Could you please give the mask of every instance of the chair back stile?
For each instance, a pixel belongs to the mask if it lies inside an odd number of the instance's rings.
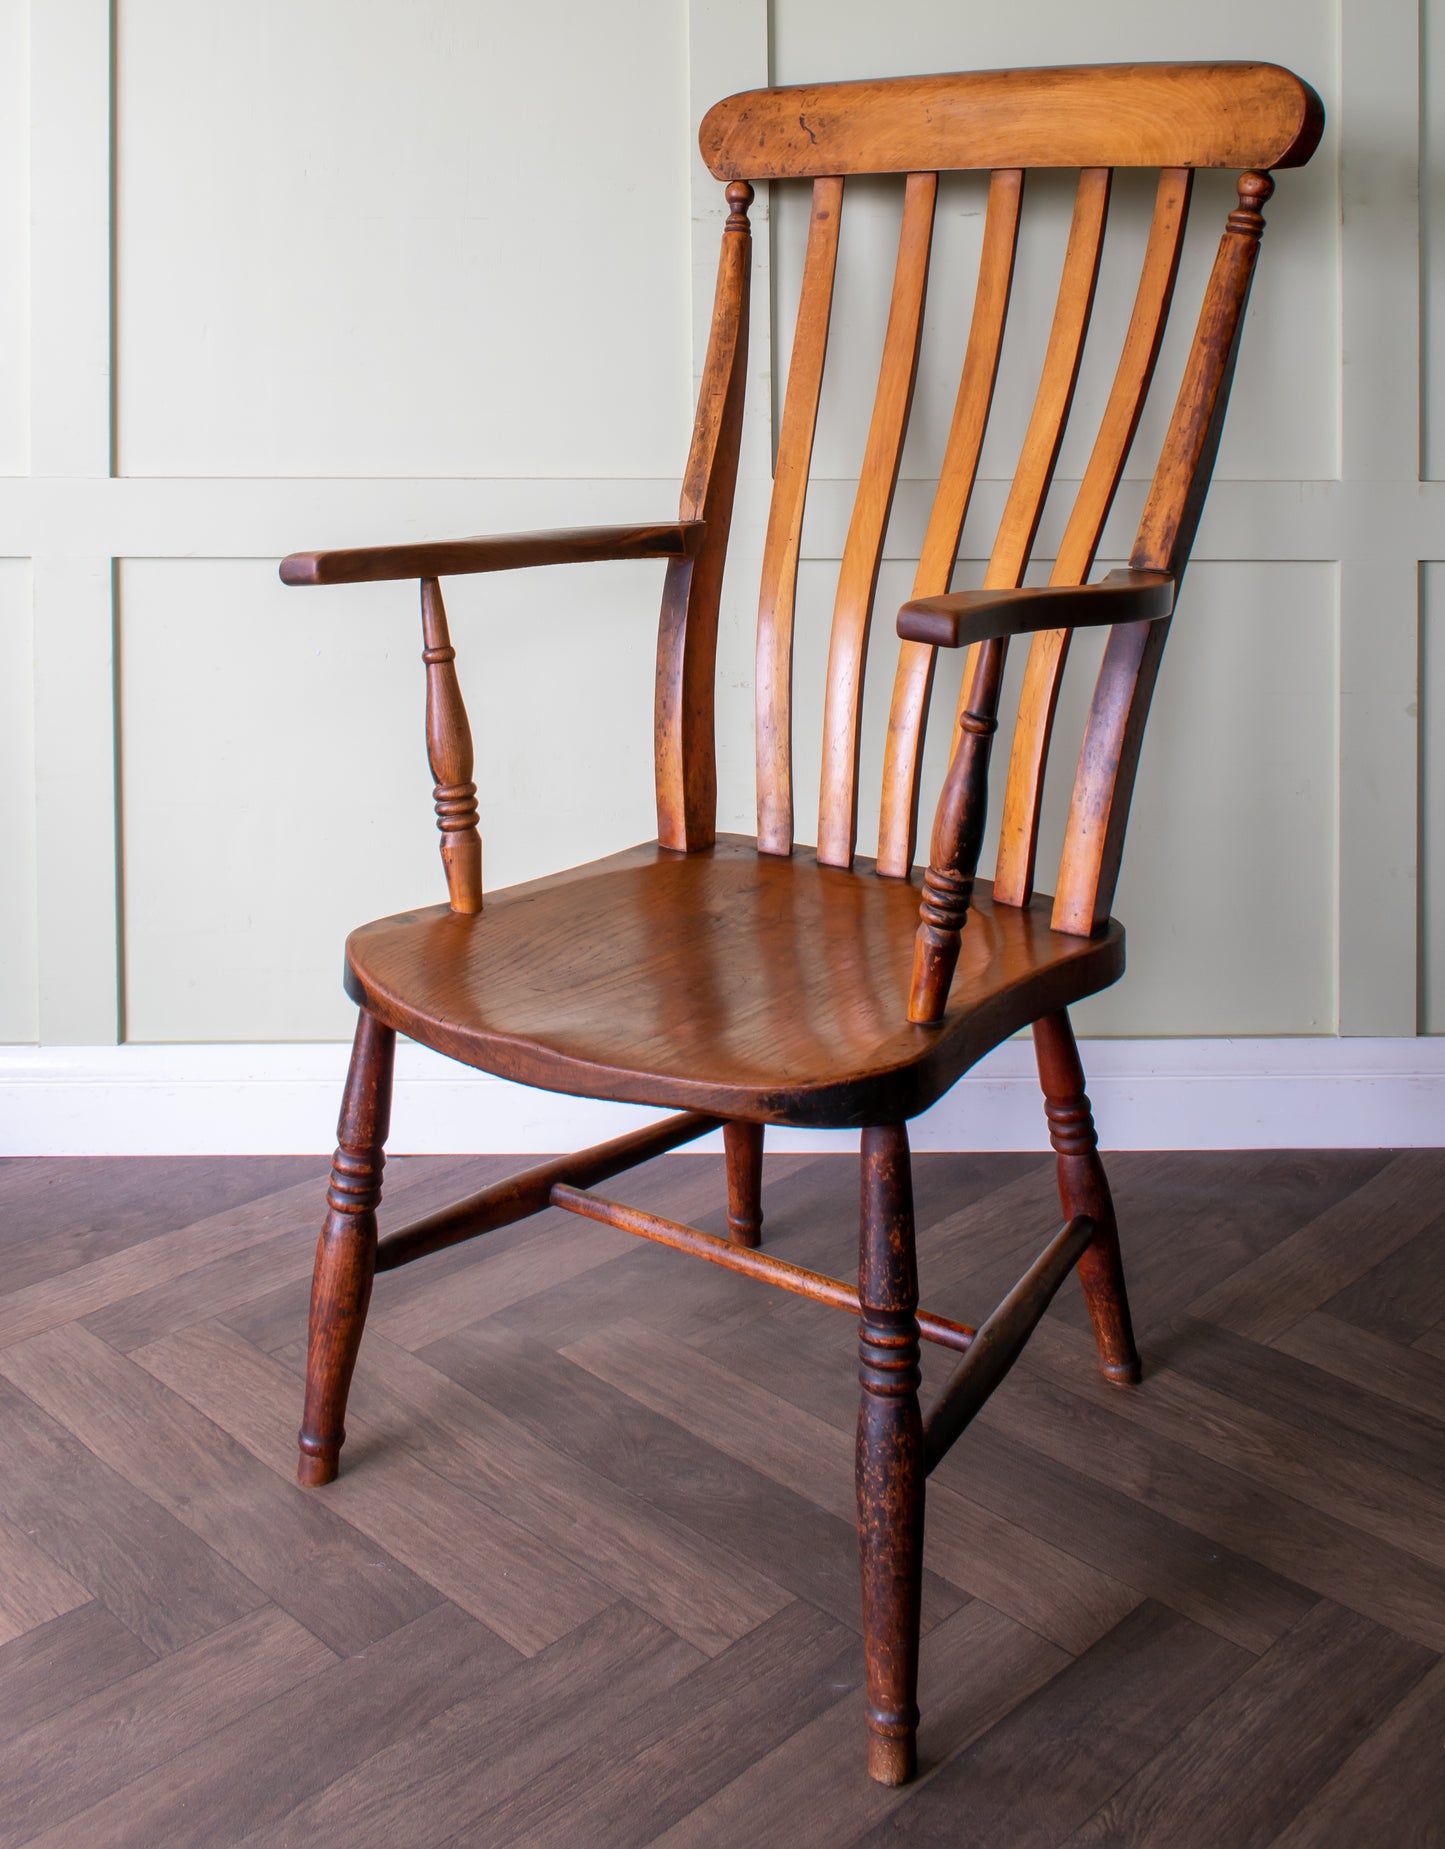
[[[1054,585],[1081,584],[1086,580],[1142,413],[1166,327],[1187,222],[1193,177],[1191,169],[1162,170],[1133,312],[1100,429],[1068,521],[1050,579]],[[1031,895],[1046,761],[1071,631],[1042,632],[1033,639],[1021,694],[1005,796],[994,888],[997,899],[1016,905],[1027,904]]]
[[[716,766],[714,723],[717,623],[740,449],[748,348],[751,235],[747,212],[754,195],[752,185],[738,177],[725,189],[730,211],[722,237],[712,326],[691,446],[680,498],[680,520],[706,522],[700,551],[670,560],[666,574],[659,627],[655,695],[654,746],[659,844],[686,852],[708,847],[715,840]]]
[[[711,723],[718,601],[740,439],[748,292],[747,180],[812,178],[812,206],[764,552],[757,636],[758,848],[785,856],[794,849],[792,655],[800,540],[830,325],[847,176],[901,173],[905,202],[876,392],[834,602],[824,706],[817,860],[850,868],[856,852],[864,672],[877,582],[917,375],[939,171],[966,167],[990,172],[978,281],[958,394],[914,583],[914,597],[946,593],[974,487],[1005,335],[1026,170],[1037,165],[1079,169],[1070,231],[1039,385],[983,583],[989,589],[1022,584],[1061,449],[1089,328],[1115,166],[1155,166],[1160,174],[1137,290],[1105,410],[1049,579],[1056,586],[1086,581],[1149,392],[1173,297],[1196,167],[1242,167],[1239,208],[1230,215],[1131,561],[1135,568],[1181,573],[1212,468],[1268,190],[1267,167],[1298,164],[1318,139],[1318,99],[1292,75],[1267,65],[1078,68],[1072,71],[977,73],[756,92],[720,103],[703,124],[701,143],[712,172],[730,184],[715,317],[681,513],[709,524],[700,555],[670,562],[659,635],[657,717],[659,841],[687,851],[712,844],[715,776]],[[1054,929],[1087,936],[1108,916],[1147,706],[1168,624],[1124,624],[1111,633],[1084,735],[1053,916]],[[1070,631],[1036,634],[1026,666],[1004,800],[994,899],[1017,907],[1031,900],[1044,778]],[[929,644],[901,644],[885,743],[877,873],[909,877],[917,843],[920,769],[936,653]],[[964,672],[952,778],[953,826],[981,843],[988,758],[1008,645],[1002,640],[975,644]],[[932,895],[949,911],[957,895],[941,881]]]
[[[1131,568],[1165,570],[1178,582],[1185,571],[1218,448],[1264,221],[1261,209],[1273,192],[1273,181],[1266,172],[1242,172],[1237,185],[1239,204],[1226,221],[1176,405],[1131,554]],[[1108,916],[1116,883],[1143,731],[1168,629],[1168,621],[1117,626],[1110,632],[1087,722],[1071,802],[1052,920],[1055,930],[1088,936]]]

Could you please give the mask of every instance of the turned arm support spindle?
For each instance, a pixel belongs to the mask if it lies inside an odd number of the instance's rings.
[[[455,912],[470,914],[482,910],[481,842],[479,833],[471,731],[455,668],[455,650],[451,644],[445,609],[438,580],[431,578],[421,581],[421,602],[427,686],[426,703],[426,734],[429,761],[434,780],[434,800],[451,907]]]
[[[280,563],[280,579],[289,586],[336,585],[420,577],[427,674],[427,738],[441,846],[452,908],[462,914],[482,910],[481,854],[471,734],[459,686],[439,582],[440,575],[484,573],[570,563],[665,558],[689,571],[708,531],[703,519],[683,518],[672,522],[579,528],[292,554]]]
[[[1005,643],[997,638],[982,643],[934,823],[915,942],[908,1011],[910,1022],[936,1025],[942,1018],[959,953],[983,841],[987,807],[989,757],[995,732]]]
[[[1173,609],[1175,581],[1170,573],[1152,568],[1112,572],[1098,584],[982,590],[912,600],[901,608],[896,626],[902,638],[936,647],[978,646],[976,663],[951,762],[936,812],[916,938],[909,1001],[909,1020],[930,1026],[942,1021],[970,904],[986,821],[989,761],[1009,637],[1046,630],[1158,622]]]

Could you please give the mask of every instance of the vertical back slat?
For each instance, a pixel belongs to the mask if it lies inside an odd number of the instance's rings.
[[[1053,475],[1076,384],[1091,314],[1105,230],[1112,173],[1107,167],[1080,171],[1057,301],[1039,386],[1013,481],[984,579],[984,588],[1015,588],[1021,583]],[[1006,637],[975,645],[969,652],[958,703],[958,717],[996,714],[1008,649]],[[987,751],[976,754],[972,802],[980,808],[986,801]],[[955,754],[962,746],[964,733],[954,741]]]
[[[1013,588],[1021,582],[1052,478],[1077,379],[1097,281],[1112,175],[1110,168],[1093,168],[1080,171],[1057,303],[1038,391],[1016,470],[984,580],[985,588]]]
[[[758,843],[761,852],[790,855],[794,830],[792,787],[792,659],[798,554],[831,312],[843,191],[842,177],[824,177],[814,181],[809,233],[780,433],[763,561],[756,654],[756,736]]]
[[[962,375],[941,472],[913,588],[915,598],[947,592],[969,506],[993,397],[1012,283],[1024,175],[1020,169],[996,170],[991,176],[977,285]],[[936,650],[925,644],[903,642],[900,650],[887,734],[877,867],[880,874],[907,877],[916,844],[919,777]]]
[[[1134,307],[1108,403],[1051,575],[1052,584],[1080,584],[1087,578],[1142,413],[1165,330],[1186,226],[1193,174],[1189,169],[1164,169],[1161,175]],[[1051,732],[1070,639],[1069,630],[1038,633],[1032,642],[1016,723],[1003,811],[994,900],[1017,905],[1027,904],[1032,893],[1040,809]]]
[[[1230,214],[1211,275],[1193,345],[1132,554],[1131,566],[1182,575],[1213,469],[1264,221],[1261,209],[1274,188],[1268,174],[1247,170],[1238,180],[1239,208]],[[1052,920],[1054,930],[1087,936],[1107,917],[1112,904],[1142,736],[1169,622],[1163,621],[1117,626],[1111,631],[1089,715],[1075,782]]]
[[[883,358],[858,489],[840,571],[831,632],[825,707],[817,858],[826,865],[851,866],[856,844],[859,746],[866,648],[884,536],[896,484],[917,368],[937,187],[937,174],[909,173]]]

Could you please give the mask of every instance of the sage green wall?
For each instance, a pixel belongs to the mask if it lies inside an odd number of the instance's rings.
[[[1437,303],[1445,0],[1251,0],[1034,0],[1017,8],[831,0],[664,0],[527,9],[493,0],[259,0],[242,11],[139,0],[0,0],[0,234],[19,280],[0,305],[0,1038],[46,1042],[320,1040],[350,1031],[337,977],[344,931],[363,916],[440,896],[424,756],[414,588],[284,592],[274,560],[296,546],[666,515],[674,506],[716,244],[718,192],[690,151],[704,102],[747,83],[858,74],[1091,59],[1245,56],[1292,64],[1324,94],[1332,126],[1313,167],[1280,177],[1219,475],[1161,681],[1117,908],[1131,930],[1130,980],[1079,1015],[1096,1035],[1406,1034],[1445,1026],[1445,756],[1417,743],[1445,709],[1445,600],[1419,562],[1445,552],[1445,473],[1445,358]],[[503,884],[649,833],[651,654],[659,570],[633,565],[457,583],[448,594],[475,724],[488,883]],[[811,807],[825,626],[886,305],[889,189],[856,188],[841,258],[866,295],[839,331],[801,570],[799,815]],[[870,696],[873,788],[892,634],[952,398],[981,220],[977,186],[945,184],[917,411],[880,588]],[[757,482],[742,493],[720,658],[722,822],[751,825],[751,626],[763,503]],[[996,421],[1018,431],[1051,308],[1068,193],[1047,180],[1035,187]],[[796,294],[803,207],[780,187],[756,208],[760,276],[785,316]],[[1099,300],[1100,325],[1116,326],[1147,221],[1147,189],[1123,177]],[[1229,187],[1205,176],[1178,300],[1197,301]],[[1091,351],[1060,475],[1076,478],[1112,362]],[[776,363],[759,313],[748,457],[765,465]],[[1188,328],[1172,333],[1139,447],[1156,445]],[[1079,647],[1060,725],[1065,770],[1086,698],[1089,649]],[[1012,459],[991,443],[979,496],[980,534]],[[1141,490],[1132,480],[1104,545],[1118,556]],[[1053,779],[1045,840],[1056,852],[1068,775]]]

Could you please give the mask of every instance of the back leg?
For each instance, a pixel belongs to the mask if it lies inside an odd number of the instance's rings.
[[[1102,1374],[1116,1383],[1134,1384],[1142,1377],[1127,1298],[1113,1204],[1102,1162],[1074,1035],[1066,1011],[1037,1020],[1032,1032],[1052,1147],[1056,1153],[1059,1192],[1065,1220],[1087,1214],[1099,1229],[1077,1264],[1098,1347]]]
[[[728,1197],[728,1229],[732,1244],[755,1249],[761,1244],[762,1211],[761,1202],[764,1125],[747,1122],[729,1122],[724,1125]]]
[[[359,1017],[342,1106],[327,1198],[329,1208],[318,1242],[312,1290],[305,1401],[299,1444],[298,1481],[307,1488],[332,1482],[338,1472],[346,1403],[371,1293],[377,1243],[376,1207],[380,1202],[385,1139],[388,1134],[395,1033],[363,1010]]]

